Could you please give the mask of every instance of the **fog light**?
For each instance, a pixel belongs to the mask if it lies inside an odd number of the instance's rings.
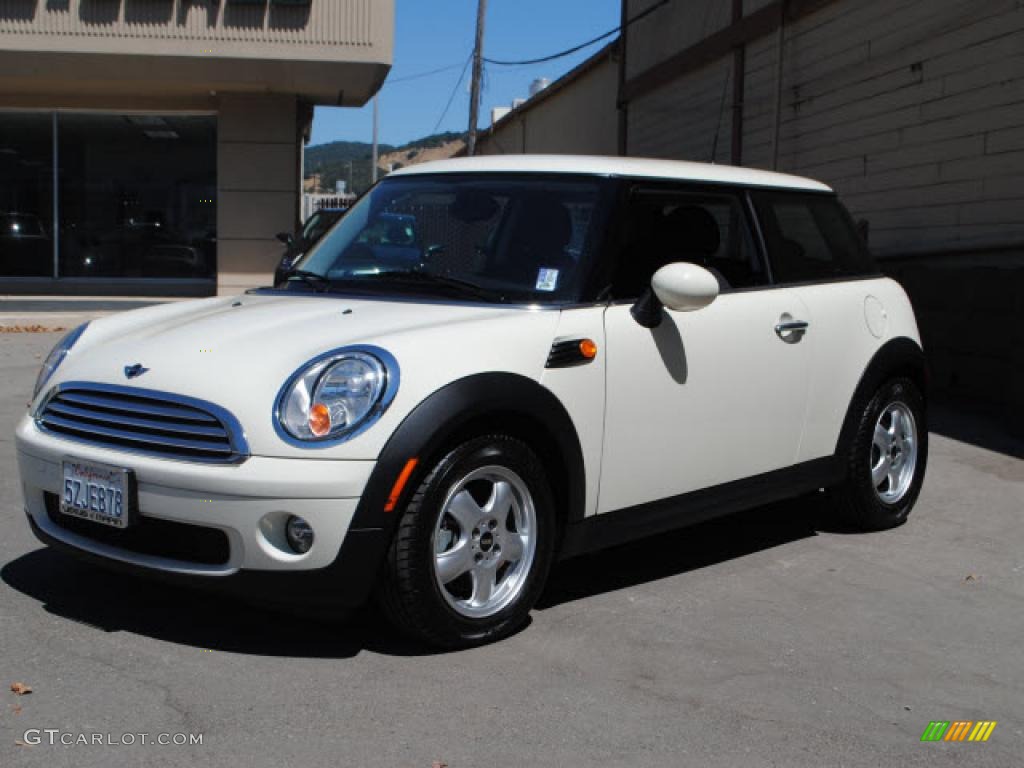
[[[314,534],[313,530],[307,521],[300,517],[294,516],[290,516],[287,521],[286,526],[286,534],[289,546],[298,554],[305,554],[311,549],[314,539]]]

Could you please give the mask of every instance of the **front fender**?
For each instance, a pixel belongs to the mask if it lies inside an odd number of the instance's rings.
[[[373,556],[379,570],[398,524],[404,504],[443,454],[465,439],[492,431],[508,433],[528,443],[537,452],[549,473],[549,479],[564,522],[581,520],[584,515],[586,481],[583,455],[575,426],[561,401],[550,391],[532,379],[513,373],[485,373],[467,377],[448,384],[425,399],[408,414],[386,443],[363,493],[351,525],[350,533],[373,532],[378,535],[362,538],[380,549]],[[385,510],[397,479],[411,458],[419,460],[391,512]]]

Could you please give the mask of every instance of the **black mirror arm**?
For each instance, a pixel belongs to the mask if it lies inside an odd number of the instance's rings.
[[[630,310],[631,315],[638,324],[645,328],[652,329],[658,327],[662,321],[663,305],[651,287],[647,287]]]

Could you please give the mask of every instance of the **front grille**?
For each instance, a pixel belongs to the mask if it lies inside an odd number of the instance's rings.
[[[227,564],[230,554],[229,540],[225,532],[212,528],[148,517],[138,516],[130,528],[118,529],[83,519],[63,514],[59,510],[59,500],[57,494],[45,493],[45,506],[49,519],[60,528],[93,541],[138,554],[159,557],[184,562],[211,566]]]
[[[61,385],[37,413],[36,422],[42,429],[76,440],[102,446],[185,460],[222,463],[238,462],[246,457],[247,451],[240,426],[230,414],[217,406],[189,398],[146,390],[112,386],[74,383]]]

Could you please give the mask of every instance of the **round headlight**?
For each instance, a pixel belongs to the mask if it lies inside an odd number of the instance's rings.
[[[289,437],[305,442],[332,442],[351,436],[383,411],[397,388],[397,366],[389,355],[382,350],[368,351],[360,349],[339,351],[316,359],[298,371],[284,388],[278,402],[277,417],[280,426]]]
[[[39,393],[86,329],[89,323],[88,322],[79,326],[68,333],[55,345],[45,360],[38,374],[33,393],[33,399]]]

